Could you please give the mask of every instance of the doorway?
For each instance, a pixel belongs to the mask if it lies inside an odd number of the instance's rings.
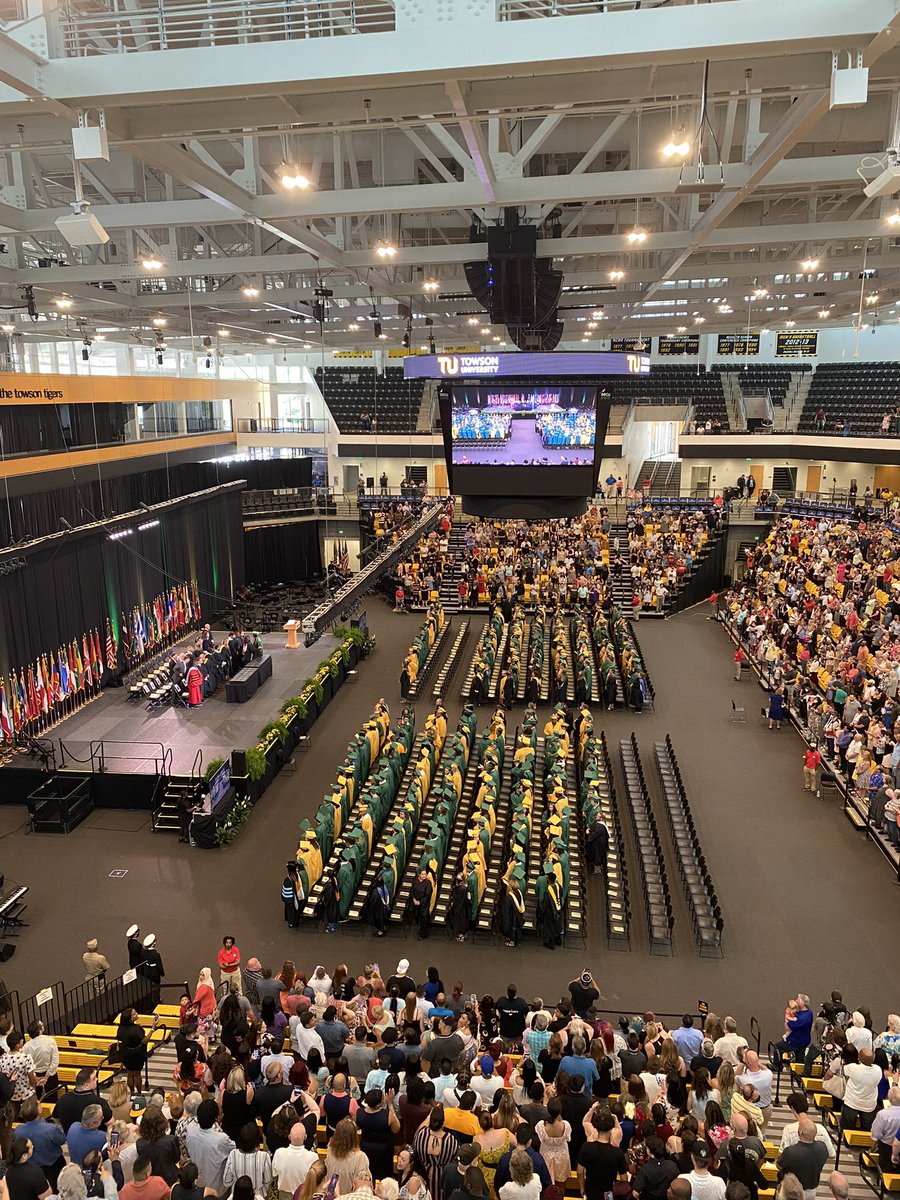
[[[821,483],[822,469],[821,465],[808,464],[807,468],[805,492],[816,494],[821,491]]]

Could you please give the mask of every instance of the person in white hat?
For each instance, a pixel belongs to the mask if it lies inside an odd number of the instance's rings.
[[[140,938],[140,930],[138,924],[133,924],[126,930],[127,948],[130,969],[135,969],[143,959],[143,947]]]
[[[85,970],[85,981],[94,981],[95,989],[99,993],[104,991],[106,974],[110,969],[110,964],[104,955],[98,952],[98,942],[95,937],[86,942],[86,950],[82,957]]]
[[[395,974],[388,979],[386,985],[389,993],[393,987],[397,987],[399,996],[403,1001],[410,992],[415,992],[416,983],[409,975],[409,961],[405,957],[399,961]]]
[[[150,986],[149,1011],[153,1011],[159,1002],[160,996],[160,985],[165,973],[161,957],[156,945],[156,937],[151,932],[143,940],[143,959],[137,966],[138,974],[146,980]]]

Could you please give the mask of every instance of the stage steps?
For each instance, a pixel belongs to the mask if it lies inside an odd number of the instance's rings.
[[[433,670],[442,646],[449,633],[451,622],[445,615],[444,623],[438,632],[426,658],[425,662],[414,683],[409,687],[409,700],[415,700],[421,697],[428,678]]]
[[[458,665],[462,651],[467,641],[472,621],[467,617],[462,621],[447,658],[437,677],[431,694],[435,698],[443,695],[445,690],[450,683]]]
[[[384,859],[385,832],[389,827],[391,817],[395,804],[401,805],[411,783],[421,748],[425,738],[425,733],[419,733],[415,737],[407,765],[399,784],[395,799],[388,812],[384,824],[373,839],[373,848],[366,868],[348,913],[348,921],[362,921],[366,903],[370,892],[376,881]],[[440,759],[437,759],[432,780],[432,787],[439,768]]]
[[[203,793],[203,781],[196,776],[174,775],[167,778],[161,802],[158,808],[152,811],[151,828],[154,833],[180,833],[179,806],[185,797],[195,806],[201,804]]]

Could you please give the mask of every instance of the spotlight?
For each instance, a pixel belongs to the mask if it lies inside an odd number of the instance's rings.
[[[395,256],[397,252],[397,247],[387,241],[383,240],[375,245],[375,253],[381,258],[391,258]]]
[[[494,343],[498,343],[502,340],[501,339],[498,335],[494,335],[492,339]]]
[[[425,292],[436,292],[439,288],[439,282],[431,279],[423,280],[422,287]]]
[[[685,326],[681,326],[677,327],[677,329],[678,334],[683,334],[687,332],[687,327]]]
[[[718,306],[718,313],[725,315],[734,312],[731,306],[727,304],[722,304]]]
[[[662,148],[662,153],[665,158],[682,158],[686,157],[690,150],[690,141],[688,140],[684,126],[680,126],[673,129],[669,140]]]
[[[642,243],[647,239],[647,233],[641,226],[636,226],[626,234],[626,238],[630,244]]]
[[[387,340],[388,336],[386,333],[381,333],[377,335],[377,336],[379,340]]]
[[[360,327],[358,323],[354,321],[347,326],[350,331],[358,331]]]
[[[467,324],[470,326],[478,325],[480,320],[476,317],[469,317],[467,320]]]
[[[605,319],[605,313],[603,309],[597,309],[592,314],[592,318],[595,320],[600,320]]]
[[[829,318],[831,314],[829,309],[822,309],[818,311],[818,317],[821,319],[825,319]]]
[[[311,344],[309,343],[304,343],[303,346],[303,350],[307,350],[311,349]]]
[[[281,183],[287,190],[304,189],[310,187],[310,180],[300,172],[296,165],[292,165],[282,164],[280,172]]]
[[[163,267],[163,263],[159,260],[153,257],[149,257],[142,260],[142,266],[145,270],[152,271],[160,270]]]
[[[700,324],[705,323],[706,318],[702,316],[697,316],[693,319],[695,324]]]
[[[376,318],[373,323],[374,336],[377,338],[382,338],[383,336],[382,325],[380,319]]]
[[[620,269],[614,269],[609,272],[610,281],[619,281],[623,280],[625,276],[625,272]]]
[[[865,296],[865,301],[866,305],[874,305],[878,302],[880,297],[878,293],[873,293]]]
[[[587,327],[590,331],[591,330],[595,329],[597,325],[597,322],[593,321],[592,321],[588,323]]]
[[[896,225],[900,224],[900,210],[895,210],[884,217],[885,222],[890,225]]]
[[[767,288],[759,287],[754,290],[752,294],[752,299],[759,299],[767,297],[769,294]]]
[[[219,328],[217,331],[218,336],[225,338],[230,337],[230,330],[223,328]]]
[[[276,338],[272,337],[267,337],[266,339],[266,343],[272,345],[276,344],[277,340]]]
[[[785,326],[791,328],[796,325],[796,320],[790,319],[785,321]]]
[[[257,298],[260,294],[260,289],[253,285],[245,285],[241,290],[244,295],[248,298]]]
[[[38,316],[38,311],[34,297],[33,285],[24,285],[22,292],[22,297],[25,303],[27,313],[30,319],[37,320]]]
[[[152,319],[152,325],[159,327],[163,327],[167,325],[167,318],[163,317],[156,317]]]
[[[163,353],[162,349],[157,349],[155,354],[157,365],[162,366],[163,364]]]
[[[91,353],[91,348],[92,344],[89,339],[85,339],[82,346],[81,355],[82,361],[86,362],[89,360]]]
[[[482,335],[486,335],[490,333],[490,327],[486,326],[482,326],[480,331]]]
[[[16,329],[16,325],[14,323],[6,322],[0,325],[0,330],[5,333],[9,334],[14,333]]]
[[[72,307],[73,303],[72,299],[67,296],[62,296],[54,299],[54,303],[56,307],[62,310],[66,310]]]
[[[811,258],[803,261],[801,265],[804,271],[809,272],[816,270],[819,264],[819,260],[816,258]]]

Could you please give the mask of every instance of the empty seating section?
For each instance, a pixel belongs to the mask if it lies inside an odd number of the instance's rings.
[[[404,380],[402,368],[389,366],[381,376],[371,367],[320,367],[315,370],[315,379],[341,434],[394,434],[415,433],[425,380]]]
[[[773,403],[778,406],[782,405],[795,373],[812,371],[811,364],[799,363],[788,366],[760,363],[745,364],[715,364],[711,370],[715,373],[730,373],[734,375],[738,384],[744,392],[757,393],[768,390]]]
[[[678,868],[681,875],[685,895],[691,914],[696,941],[701,955],[721,954],[724,922],[715,889],[702,851],[671,739],[668,734],[664,742],[656,742],[654,748],[661,789]]]
[[[631,918],[626,851],[605,735],[602,731],[598,736],[587,737],[582,754],[581,802],[583,827],[586,839],[585,855],[588,863],[598,867],[603,877],[606,906],[607,942],[609,948],[630,949],[630,924]],[[590,832],[598,812],[608,832],[608,840],[604,862],[594,864],[594,857],[600,857],[598,850],[593,852]]]
[[[885,414],[894,410],[900,405],[900,375],[894,362],[819,363],[813,375],[798,427],[800,433],[822,433],[839,436],[844,430],[845,422],[849,422],[848,433],[854,435],[880,435]],[[825,418],[824,429],[817,428],[816,413],[824,409]],[[894,437],[897,432],[897,422],[892,422],[888,432]]]
[[[651,365],[650,375],[626,376],[598,376],[597,381],[600,391],[609,393],[613,404],[648,403],[655,405],[685,404],[692,402],[694,416],[703,419],[717,417],[727,425],[727,414],[721,380],[717,373],[705,371],[703,366],[680,364]]]
[[[650,953],[672,953],[674,919],[667,873],[657,825],[645,779],[636,738],[632,733],[630,740],[620,740],[620,758],[625,780],[634,836],[640,865],[646,911]]]

